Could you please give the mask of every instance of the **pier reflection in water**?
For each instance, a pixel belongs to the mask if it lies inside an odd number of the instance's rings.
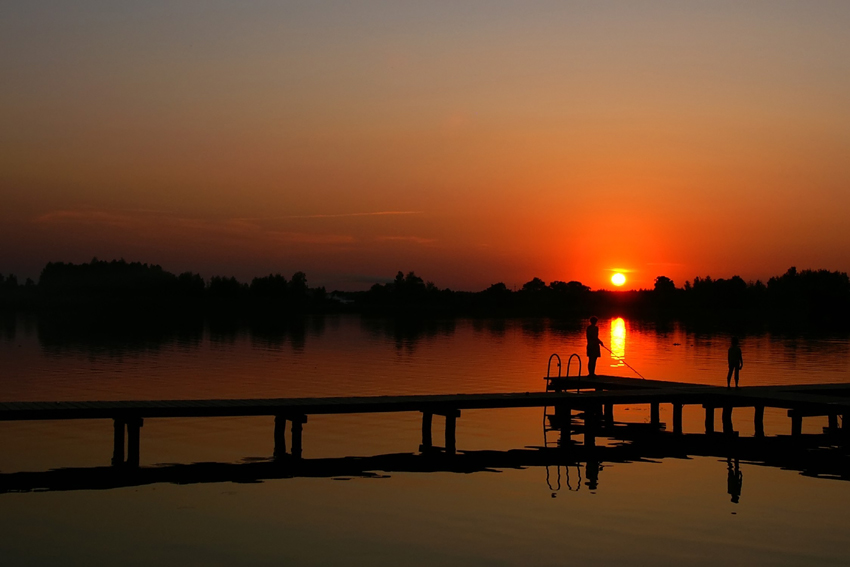
[[[226,482],[247,482],[300,477],[375,477],[383,474],[448,472],[457,473],[475,473],[507,469],[546,468],[546,485],[555,493],[561,489],[561,471],[563,467],[568,490],[579,490],[583,474],[589,490],[599,488],[599,473],[605,464],[656,461],[673,458],[712,457],[727,460],[727,490],[735,504],[740,499],[742,483],[741,460],[751,465],[760,465],[798,471],[807,476],[850,481],[850,462],[837,432],[794,437],[748,438],[717,434],[675,434],[644,424],[601,422],[591,445],[587,444],[588,427],[585,413],[568,416],[547,414],[544,429],[544,446],[498,451],[462,451],[456,454],[429,447],[418,453],[398,453],[365,457],[302,459],[281,453],[272,458],[249,458],[240,463],[208,463],[160,465],[151,467],[113,467],[66,468],[40,472],[0,473],[0,493],[111,489],[161,483],[187,484]],[[569,475],[571,466],[576,470],[577,484],[573,487]],[[558,476],[554,487],[550,470],[553,466]],[[574,435],[584,436],[584,443],[574,441]],[[551,432],[558,434],[554,440],[548,436]]]
[[[274,460],[271,418],[235,418],[146,421],[138,474],[108,467],[111,432],[102,422],[0,423],[0,473],[8,490],[53,489],[57,492],[0,494],[0,547],[6,564],[106,563],[119,555],[125,564],[245,563],[350,564],[397,565],[403,556],[406,564],[562,564],[565,556],[577,561],[715,564],[719,563],[841,563],[848,554],[850,487],[840,459],[821,446],[826,418],[806,419],[799,442],[788,446],[789,422],[785,411],[764,411],[765,441],[755,444],[752,409],[735,410],[733,421],[742,438],[731,444],[721,436],[704,436],[704,412],[685,407],[682,439],[646,429],[651,417],[647,406],[617,407],[613,419],[623,424],[598,437],[591,456],[576,439],[542,448],[540,408],[464,412],[458,435],[458,460],[448,461],[440,454],[411,454],[422,433],[419,415],[325,416],[311,420],[304,433],[304,463]],[[528,321],[460,321],[414,325],[352,317],[330,317],[261,328],[208,322],[137,338],[113,332],[74,333],[75,327],[20,320],[0,337],[0,400],[158,399],[275,397],[541,391],[546,358],[553,352],[584,352],[584,322]],[[649,378],[721,384],[725,376],[727,335],[623,321],[625,359]],[[757,334],[744,336],[742,385],[846,382],[850,358],[846,337],[808,338]],[[611,320],[601,321],[600,336],[612,336]],[[662,404],[660,420],[671,423],[669,409]],[[103,484],[66,492],[83,482]],[[625,377],[629,368],[613,368]]]

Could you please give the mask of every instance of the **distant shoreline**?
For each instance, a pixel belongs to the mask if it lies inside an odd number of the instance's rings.
[[[23,310],[51,314],[70,312],[96,317],[135,316],[144,313],[166,314],[166,319],[207,317],[264,320],[307,314],[340,313],[398,317],[533,317],[578,318],[592,316],[624,316],[647,320],[674,320],[729,327],[761,325],[821,329],[850,329],[850,280],[845,272],[788,269],[783,275],[770,278],[767,283],[747,282],[736,276],[728,279],[696,278],[679,287],[670,279],[660,275],[651,290],[621,291],[593,290],[577,281],[545,283],[536,277],[515,291],[499,282],[480,292],[463,292],[440,288],[412,273],[399,272],[391,283],[373,285],[370,290],[358,292],[326,291],[324,287],[309,287],[306,274],[297,271],[290,279],[278,274],[253,279],[249,284],[232,278],[216,277],[206,280],[196,273],[172,274],[155,265],[95,260],[85,264],[48,263],[37,283],[29,280],[21,285],[14,276],[0,276],[0,310]]]

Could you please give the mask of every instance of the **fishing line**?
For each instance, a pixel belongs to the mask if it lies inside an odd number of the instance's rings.
[[[609,348],[603,345],[599,345],[607,351],[616,359],[621,362],[638,375],[640,378],[645,380],[645,377],[641,374],[633,367],[627,362],[626,362],[624,358],[616,356]]]

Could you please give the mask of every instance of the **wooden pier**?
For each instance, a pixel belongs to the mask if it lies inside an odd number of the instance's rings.
[[[571,420],[574,410],[583,416],[584,444],[592,447],[602,425],[611,422],[614,406],[645,404],[650,406],[650,426],[661,429],[660,404],[672,404],[672,434],[682,435],[682,410],[685,405],[699,405],[705,410],[705,434],[715,433],[715,410],[722,407],[722,432],[732,435],[732,413],[735,408],[755,407],[755,437],[764,436],[764,408],[788,409],[791,437],[801,436],[803,418],[827,415],[830,431],[850,440],[850,384],[828,384],[731,388],[675,382],[599,376],[547,379],[547,391],[517,393],[265,399],[59,402],[0,402],[0,421],[94,419],[112,419],[114,434],[112,464],[135,467],[139,465],[140,435],[145,419],[239,416],[274,416],[275,457],[302,457],[302,430],[310,415],[402,412],[418,412],[422,414],[421,452],[433,450],[432,425],[434,414],[445,419],[445,453],[455,454],[457,424],[463,410],[535,407],[554,408],[553,422]],[[290,424],[291,452],[286,451],[286,422]]]

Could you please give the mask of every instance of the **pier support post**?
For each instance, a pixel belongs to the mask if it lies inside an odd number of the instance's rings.
[[[432,413],[422,411],[422,441],[420,447],[420,451],[426,451],[432,449],[432,425],[433,415]]]
[[[286,441],[285,437],[286,427],[286,417],[282,415],[276,415],[274,423],[274,457],[278,458],[286,454]]]
[[[673,430],[674,434],[681,435],[683,431],[682,423],[682,419],[683,405],[678,403],[673,403]]]
[[[764,437],[764,406],[756,406],[755,409],[754,419],[755,437]]]
[[[660,427],[660,404],[657,402],[652,402],[650,409],[650,420],[652,425],[656,427]]]
[[[302,454],[302,440],[303,422],[298,418],[294,418],[292,421],[292,457],[300,459]],[[305,417],[304,421],[306,421]]]
[[[125,433],[126,425],[124,420],[120,419],[113,419],[114,437],[112,463],[113,466],[118,466],[124,464],[125,454]]]
[[[838,420],[836,414],[828,414],[828,427],[829,433],[836,433],[838,430]]]
[[[133,467],[138,467],[140,460],[140,429],[143,425],[143,418],[131,418],[127,420],[127,465]]]
[[[791,415],[791,435],[795,437],[802,435],[802,415],[796,412]]]
[[[734,433],[732,418],[733,406],[724,406],[722,412],[722,419],[723,433],[728,435]]]
[[[613,417],[613,413],[614,403],[605,403],[604,406],[604,421],[606,425],[613,425],[614,420]]]
[[[705,430],[706,434],[714,433],[714,407],[704,405],[705,413]]]
[[[560,429],[570,429],[572,418],[572,409],[566,405],[561,403],[556,405],[555,406],[555,422],[554,426]]]
[[[842,413],[842,424],[841,431],[843,439],[844,444],[850,443],[850,413]]]
[[[456,453],[456,422],[459,412],[453,412],[451,411],[446,413],[445,440],[445,449],[447,453],[452,455]]]

